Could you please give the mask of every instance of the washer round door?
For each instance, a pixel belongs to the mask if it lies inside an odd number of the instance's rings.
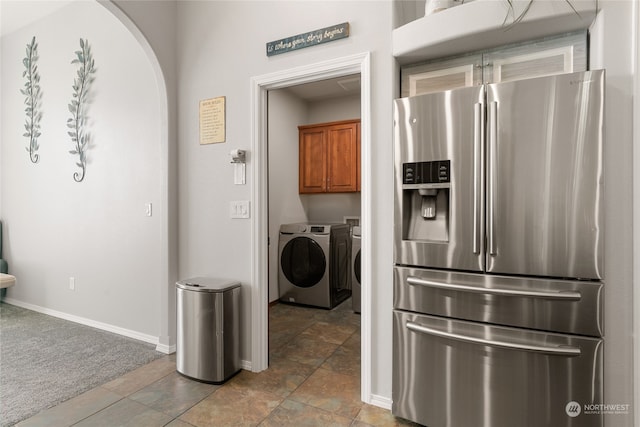
[[[305,237],[296,237],[290,241],[283,247],[280,260],[282,271],[288,281],[296,286],[304,288],[309,288],[315,285],[321,280],[325,273],[327,264],[325,254],[321,247],[315,240]]]

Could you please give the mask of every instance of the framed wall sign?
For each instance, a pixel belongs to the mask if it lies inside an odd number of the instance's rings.
[[[266,52],[267,56],[271,56],[313,46],[345,38],[349,36],[349,23],[346,22],[309,32],[266,43]]]
[[[226,123],[225,110],[226,96],[221,97],[206,99],[200,101],[199,110],[199,121],[200,145],[226,142]]]

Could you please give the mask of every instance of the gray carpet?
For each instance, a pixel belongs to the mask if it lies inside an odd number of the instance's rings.
[[[154,345],[46,315],[5,303],[0,303],[0,426],[10,426],[37,413],[120,376],[162,356],[160,352],[155,351]]]

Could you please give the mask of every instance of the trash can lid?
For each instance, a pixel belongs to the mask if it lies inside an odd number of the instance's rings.
[[[240,282],[226,279],[221,279],[205,277],[195,277],[193,278],[187,279],[176,282],[176,287],[181,289],[193,291],[206,292],[223,292],[240,286]]]

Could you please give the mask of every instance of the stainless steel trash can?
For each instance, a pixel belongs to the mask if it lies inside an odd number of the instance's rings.
[[[200,381],[220,384],[224,382],[240,370],[240,326],[239,317],[240,286],[239,282],[202,277],[197,277],[176,282],[177,300],[177,336],[176,359],[177,371],[184,376]]]

